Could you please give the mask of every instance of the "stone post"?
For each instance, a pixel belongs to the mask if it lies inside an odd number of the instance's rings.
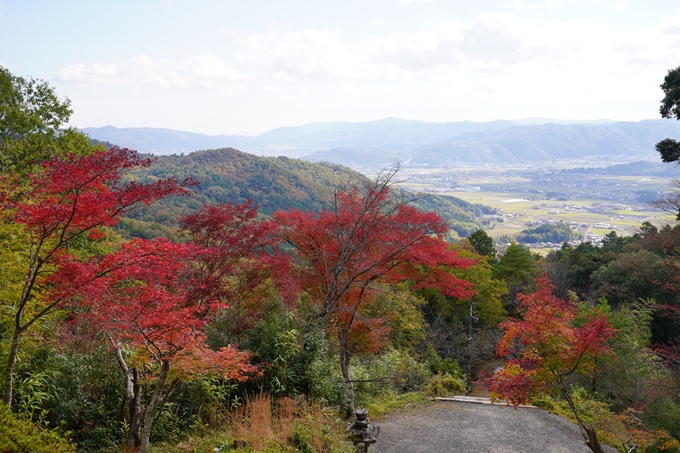
[[[347,425],[346,431],[350,431],[350,435],[355,448],[362,453],[375,453],[375,444],[380,431],[380,427],[372,425],[368,417],[368,413],[366,409],[357,409],[355,412],[356,419]]]

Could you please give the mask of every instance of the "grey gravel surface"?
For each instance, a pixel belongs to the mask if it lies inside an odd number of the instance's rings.
[[[585,445],[576,425],[565,419],[536,408],[521,408],[516,410],[512,407],[454,402],[438,402],[422,408],[416,408],[373,423],[382,427],[376,447],[376,453],[442,453],[446,452],[477,453],[585,453],[591,452]],[[607,451],[615,452],[616,450],[605,447]]]

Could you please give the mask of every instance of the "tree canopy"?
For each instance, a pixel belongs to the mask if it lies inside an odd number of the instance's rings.
[[[479,255],[490,257],[495,257],[497,252],[494,246],[494,242],[492,238],[482,229],[478,229],[471,234],[467,239],[474,248]]]
[[[469,266],[473,261],[458,256],[443,239],[449,227],[435,212],[423,212],[408,204],[409,200],[391,192],[393,172],[387,172],[361,190],[355,187],[348,190],[336,192],[332,208],[316,213],[295,210],[275,213],[274,219],[281,225],[280,237],[293,249],[293,264],[300,286],[318,307],[318,317],[326,322],[332,321],[339,342],[340,360],[343,377],[348,386],[349,396],[346,407],[348,414],[352,414],[354,407],[353,388],[349,370],[351,356],[363,348],[374,348],[384,332],[384,320],[365,317],[365,309],[381,291],[381,285],[396,284],[403,281],[412,281],[416,288],[437,287],[443,294],[463,298],[471,296],[470,283],[456,277],[448,268]]]
[[[663,118],[674,118],[680,120],[680,66],[668,71],[661,86],[664,93],[664,97],[661,102],[660,113]],[[668,138],[656,143],[656,149],[659,153],[663,162],[680,164],[680,142],[674,139]],[[664,195],[661,199],[653,204],[670,212],[675,212],[680,221],[680,193],[677,189],[680,188],[680,182],[676,179],[671,182],[677,188],[670,194]]]
[[[84,135],[71,128],[65,127],[73,113],[69,99],[60,99],[48,83],[40,80],[23,78],[12,74],[6,68],[0,67],[0,172],[26,173],[43,161],[66,153],[73,154],[87,154],[92,152],[95,148]]]
[[[142,158],[136,152],[124,149],[113,149],[106,152],[101,151],[84,157],[72,156],[51,159],[43,164],[43,170],[29,175],[29,189],[20,196],[16,195],[10,182],[6,180],[0,187],[0,200],[8,220],[23,227],[28,236],[22,252],[25,268],[20,292],[15,300],[4,301],[13,309],[12,342],[7,361],[5,376],[5,404],[10,406],[12,402],[13,374],[20,338],[35,322],[61,306],[65,302],[58,292],[49,293],[54,286],[60,290],[82,279],[74,279],[73,264],[79,258],[69,249],[80,240],[101,238],[103,227],[114,225],[120,215],[167,196],[185,194],[189,181],[180,182],[173,178],[146,184],[124,183],[121,179],[131,168],[151,165],[151,160]],[[44,301],[36,296],[43,289],[49,294]]]
[[[584,421],[572,399],[565,379],[575,373],[591,373],[596,367],[596,358],[612,353],[607,341],[617,334],[602,308],[583,308],[570,301],[557,298],[553,293],[554,288],[545,274],[538,281],[535,293],[518,295],[521,318],[509,320],[501,324],[504,335],[496,348],[499,357],[514,357],[491,378],[491,387],[495,395],[511,404],[518,405],[527,402],[538,389],[548,386],[555,386],[570,405],[587,445],[595,453],[603,452],[596,435],[595,428]]]
[[[561,243],[569,241],[580,235],[574,231],[567,225],[563,223],[557,223],[553,224],[548,223],[532,228],[526,229],[520,232],[517,237],[517,241],[524,243],[531,243],[546,242]]]

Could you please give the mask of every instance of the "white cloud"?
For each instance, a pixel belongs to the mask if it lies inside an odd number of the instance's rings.
[[[62,68],[57,71],[57,76],[60,80],[70,82],[96,81],[101,82],[112,82],[118,77],[118,69],[116,65],[112,64],[94,64],[90,65],[80,64],[74,64]]]
[[[101,83],[123,85],[151,86],[162,89],[200,87],[214,88],[218,82],[235,82],[242,77],[216,56],[207,54],[180,58],[165,58],[155,59],[144,54],[140,54],[119,65],[111,64],[76,64],[63,67],[56,72],[57,79],[64,82],[72,82]]]
[[[255,34],[236,42],[240,50],[234,55],[238,66],[249,69],[250,75],[261,81],[268,82],[279,80],[292,81],[302,79],[329,80],[353,77],[361,77],[359,70],[361,66],[359,55],[350,51],[336,33],[317,30],[300,30],[295,32]]]
[[[621,11],[626,9],[629,8],[629,5],[627,1],[625,0],[623,0],[616,5],[616,9],[617,11]]]
[[[543,5],[540,3],[526,3],[521,0],[514,0],[514,1],[510,6],[515,9],[522,10],[528,10],[541,7]]]
[[[680,17],[671,18],[665,23],[653,28],[615,27],[602,20],[539,22],[504,13],[484,14],[471,23],[451,21],[430,29],[414,32],[402,31],[379,37],[367,37],[356,45],[349,46],[334,32],[318,30],[253,34],[236,40],[233,44],[237,50],[231,55],[202,54],[160,58],[139,54],[120,64],[74,64],[61,69],[56,73],[60,81],[134,85],[167,89],[212,89],[238,86],[250,89],[282,90],[281,83],[313,82],[318,84],[376,82],[410,83],[419,80],[458,80],[462,87],[476,86],[483,80],[485,87],[498,91],[494,86],[516,84],[508,89],[516,93],[532,90],[543,83],[560,83],[562,90],[580,90],[602,84],[601,90],[611,90],[617,80],[625,80],[635,73],[654,72],[672,66],[679,56],[680,37],[670,32],[680,26]],[[543,79],[536,81],[537,74],[542,74]]]
[[[179,55],[171,58],[160,58],[139,54],[122,63],[94,64],[79,63],[61,68],[57,73],[58,80],[69,82],[124,83],[170,88],[213,88],[237,83],[249,86],[272,86],[306,80],[318,83],[336,83],[345,81],[394,80],[405,81],[424,76],[445,77],[461,71],[471,78],[502,78],[512,73],[529,79],[536,71],[554,71],[557,79],[574,79],[575,75],[589,72],[594,79],[599,74],[619,73],[623,75],[631,71],[657,70],[667,67],[679,58],[680,35],[674,31],[680,29],[680,16],[671,17],[664,23],[652,28],[615,27],[602,20],[540,22],[505,13],[482,14],[471,23],[453,20],[429,29],[414,32],[402,31],[378,37],[367,37],[350,47],[336,32],[321,30],[304,30],[253,34],[237,39],[232,43],[235,51],[226,55],[206,54]]]
[[[140,88],[127,91],[143,98],[149,92],[181,91],[187,99],[203,99],[221,105],[259,106],[255,120],[259,122],[265,110],[271,112],[270,126],[296,121],[280,117],[282,111],[296,110],[301,122],[337,119],[358,118],[357,110],[373,118],[399,115],[430,120],[478,119],[494,111],[493,117],[545,116],[566,118],[623,117],[625,111],[629,118],[639,106],[649,104],[653,116],[659,96],[658,86],[668,68],[674,67],[680,59],[680,14],[650,27],[612,25],[603,19],[542,22],[508,13],[481,14],[473,21],[454,20],[419,30],[404,30],[350,41],[334,31],[313,29],[244,34],[224,43],[220,50],[200,53],[178,52],[170,56],[139,54],[126,60],[96,64],[83,62],[61,68],[57,73],[58,81],[95,86]],[[216,132],[224,125],[222,120],[210,119]],[[245,115],[233,119],[246,124]],[[317,116],[316,111],[324,111],[327,116]],[[459,117],[452,116],[452,105]],[[150,106],[159,101],[147,101]]]

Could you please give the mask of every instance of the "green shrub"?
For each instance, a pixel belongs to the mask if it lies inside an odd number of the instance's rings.
[[[532,404],[540,408],[550,412],[555,412],[556,404],[555,400],[551,396],[547,395],[540,395],[532,398]]]
[[[464,374],[456,361],[450,358],[440,358],[433,346],[429,345],[426,351],[421,356],[421,362],[425,363],[432,374],[447,374],[458,379],[464,379]]]
[[[388,349],[378,356],[371,356],[355,360],[350,368],[351,378],[360,382],[355,382],[356,403],[357,407],[364,407],[383,394],[393,392],[397,394],[419,390],[431,375],[426,366],[417,361],[407,352],[394,349]]]
[[[320,347],[317,355],[308,368],[310,387],[310,393],[314,400],[322,404],[333,406],[337,406],[346,400],[346,394],[347,390],[342,378],[338,358],[330,349],[328,342],[324,341]]]
[[[303,453],[315,453],[314,449],[312,445],[312,435],[310,429],[302,423],[296,419],[292,426],[291,441],[294,447]]]
[[[54,431],[40,428],[30,421],[19,418],[12,414],[6,406],[0,404],[0,453],[75,453],[76,449],[69,441],[61,437]]]
[[[17,389],[16,396],[17,406],[28,413],[46,410],[45,420],[52,426],[58,426],[73,433],[72,441],[77,444],[79,449],[87,451],[98,451],[116,444],[124,438],[119,420],[121,403],[125,387],[123,376],[107,344],[106,345],[93,340],[93,344],[83,348],[82,352],[71,351],[61,352],[51,347],[40,348],[21,367],[17,374],[21,384]],[[41,397],[41,392],[47,392],[48,398]]]
[[[376,398],[372,399],[370,403],[365,406],[369,413],[369,417],[373,419],[382,417],[395,410],[403,409],[428,402],[428,398],[424,392],[411,392],[398,395],[393,392],[383,393],[383,394]]]
[[[465,395],[468,390],[467,383],[462,378],[440,373],[434,376],[429,382],[427,386],[427,391],[429,395],[436,397],[445,397],[459,395]]]

